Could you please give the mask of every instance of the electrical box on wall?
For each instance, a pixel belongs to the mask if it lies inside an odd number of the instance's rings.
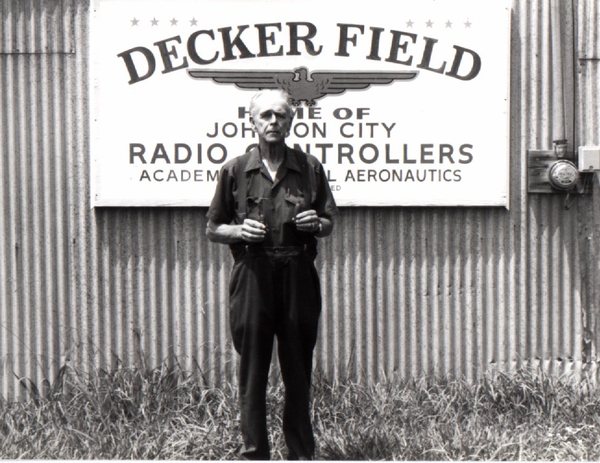
[[[600,146],[580,146],[578,149],[578,167],[580,172],[589,172],[600,171]]]
[[[567,153],[554,149],[556,150],[530,150],[527,152],[528,156],[528,193],[585,193],[585,188],[577,165],[570,160],[565,158]]]

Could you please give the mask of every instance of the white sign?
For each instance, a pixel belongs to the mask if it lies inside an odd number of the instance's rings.
[[[223,163],[245,152],[256,141],[248,121],[248,101],[258,88],[285,87],[298,105],[288,144],[316,156],[323,164],[339,206],[507,206],[509,179],[509,0],[449,0],[351,1],[233,0],[174,1],[170,0],[95,0],[91,28],[92,90],[92,202],[94,206],[208,206]]]

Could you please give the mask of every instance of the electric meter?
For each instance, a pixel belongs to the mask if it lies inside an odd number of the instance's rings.
[[[552,164],[548,174],[550,183],[554,188],[562,190],[569,190],[575,187],[579,178],[579,173],[577,168],[573,162],[562,159],[564,160],[559,160]]]

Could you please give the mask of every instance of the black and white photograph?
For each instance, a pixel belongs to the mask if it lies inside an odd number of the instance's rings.
[[[0,460],[227,460],[600,461],[600,211],[600,3],[596,0],[132,0],[0,0]]]

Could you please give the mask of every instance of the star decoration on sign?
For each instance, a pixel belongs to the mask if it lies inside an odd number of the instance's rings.
[[[138,26],[140,24],[140,20],[135,17],[133,17],[130,21],[132,27]],[[160,20],[154,17],[150,20],[151,26],[158,26],[160,21]],[[432,29],[435,23],[430,19],[425,22],[425,26]],[[169,21],[172,26],[176,26],[179,24],[179,20],[175,18],[171,18]],[[448,19],[445,23],[445,28],[449,29],[453,28],[453,22]],[[468,19],[463,23],[464,27],[468,29],[472,27],[472,22]],[[190,26],[197,26],[198,20],[194,17],[189,20]],[[405,22],[407,28],[413,28],[415,23],[410,19]]]

